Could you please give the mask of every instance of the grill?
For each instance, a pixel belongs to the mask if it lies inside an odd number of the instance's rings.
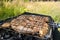
[[[34,13],[32,14],[33,13],[25,12],[22,14],[18,16],[12,18],[9,18],[5,20],[0,21],[0,40],[53,40],[54,35],[53,35],[54,33],[53,34],[54,30],[56,30],[58,28],[58,26],[60,26],[59,24],[56,23],[54,23],[54,20],[50,16],[47,16],[47,15],[35,14]],[[30,27],[27,29],[27,27],[23,28],[23,30],[21,30],[22,27],[20,26],[20,24],[19,24],[19,20],[22,21],[21,23],[22,24],[23,21],[22,20],[20,20],[25,15],[25,16],[27,16],[27,18],[29,18],[28,16],[32,17],[31,15],[33,15],[33,17],[42,17],[42,18],[45,18],[45,19],[43,19],[44,21],[43,22],[46,22],[49,25],[49,29],[48,32],[44,35],[44,37],[41,37],[39,36],[40,34],[38,35],[37,34],[39,33],[39,30],[35,32],[34,32],[34,30],[33,30],[33,33],[31,31],[26,31],[29,30]],[[47,21],[45,20],[47,18],[49,19]],[[17,25],[16,24],[13,24],[17,22],[18,23]],[[17,26],[19,24],[19,26],[17,30]],[[42,20],[41,21],[37,21],[41,23]],[[25,32],[24,29],[27,29]],[[14,21],[14,20],[18,20],[18,21]],[[24,15],[21,17],[21,15]],[[35,21],[35,20],[32,20],[32,21]],[[16,28],[14,28],[16,26]],[[39,20],[38,18],[37,19]],[[26,21],[26,20],[23,20]],[[25,24],[28,25],[28,24]],[[12,29],[11,26],[12,26]],[[27,16],[27,15],[29,15]],[[25,19],[27,19],[25,18]],[[16,25],[14,26],[14,25]],[[35,29],[33,28],[33,29]],[[24,19],[24,18],[23,19]],[[29,19],[28,19],[29,20]],[[31,22],[31,21],[30,21]],[[36,25],[36,24],[35,24]],[[19,28],[20,28],[20,29]],[[19,30],[18,29],[19,29]],[[36,33],[37,32],[37,33]]]

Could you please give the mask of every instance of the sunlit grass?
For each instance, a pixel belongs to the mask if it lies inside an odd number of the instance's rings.
[[[0,20],[5,19],[11,17],[16,16],[26,11],[29,12],[36,13],[40,14],[49,15],[56,21],[54,22],[60,22],[60,2],[22,2],[19,0],[15,0],[11,2],[10,1],[6,2],[3,2],[3,7],[0,7]]]
[[[25,7],[20,6],[18,1],[15,1],[15,0],[11,2],[10,1],[6,2],[7,1],[3,1],[3,6],[0,7],[0,20],[2,20],[15,16],[19,15],[25,11]]]
[[[55,21],[56,22],[60,22],[60,2],[32,2],[34,3],[30,2],[31,3],[27,2],[28,3],[25,3],[26,10],[27,8],[29,12],[38,13],[39,14],[50,15]]]

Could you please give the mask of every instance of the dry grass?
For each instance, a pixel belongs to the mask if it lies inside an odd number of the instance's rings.
[[[6,2],[3,2],[4,4],[5,9],[4,10],[6,9],[5,14],[10,14],[18,15],[19,14],[24,12],[25,11],[36,13],[47,15],[48,15],[52,16],[55,21],[55,22],[59,22],[60,20],[60,2],[23,2],[19,0],[15,0],[11,2],[10,1]],[[1,7],[0,10],[0,15],[3,14],[0,18],[4,15],[4,14],[5,13],[1,13],[4,11],[1,11]],[[12,13],[11,11],[13,9]],[[4,19],[5,16],[3,17]],[[9,9],[9,13],[8,11]],[[8,9],[8,10],[7,11],[7,9]],[[6,17],[7,17],[8,16],[6,16]],[[10,13],[10,12],[11,12],[11,13]]]
[[[60,2],[26,2],[28,3],[24,3],[24,5],[26,8],[26,10],[27,8],[29,12],[37,13],[42,14],[49,15],[53,17],[53,18],[56,22],[60,21]]]

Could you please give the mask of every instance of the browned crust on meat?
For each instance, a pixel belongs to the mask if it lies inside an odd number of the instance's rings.
[[[25,33],[29,34],[29,33],[33,34],[39,32],[39,36],[42,37],[48,33],[49,27],[50,26],[46,23],[47,21],[48,23],[49,19],[48,17],[44,17],[32,15],[22,15],[20,16],[15,19],[11,21],[11,25],[12,29],[13,29],[18,32],[21,33]]]

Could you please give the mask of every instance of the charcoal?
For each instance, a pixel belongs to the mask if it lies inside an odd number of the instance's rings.
[[[0,31],[0,40],[40,40],[40,38],[35,37],[32,35],[28,35],[20,34],[9,28],[1,28]]]
[[[20,39],[21,35],[20,35],[12,30],[13,29],[5,28],[1,28],[0,31],[0,39],[3,40],[15,40],[19,39],[20,40],[21,38]]]

